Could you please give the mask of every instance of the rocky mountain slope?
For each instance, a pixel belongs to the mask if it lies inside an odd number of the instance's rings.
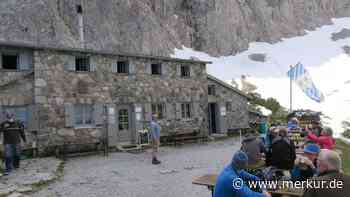
[[[283,37],[289,37],[303,34],[305,29],[313,29],[321,25],[330,23],[332,17],[350,16],[350,0],[0,0],[0,41],[23,42],[51,46],[113,50],[122,52],[143,53],[155,55],[169,55],[176,48],[184,46],[207,52],[213,55],[225,55],[234,54],[247,48],[249,42],[256,41],[276,42]],[[83,27],[80,32],[79,23]]]

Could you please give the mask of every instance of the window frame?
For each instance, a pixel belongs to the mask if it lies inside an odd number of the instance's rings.
[[[119,109],[118,112],[118,130],[120,131],[129,130],[130,128],[130,113],[128,109]],[[123,117],[120,112],[122,111],[126,111],[126,118],[124,114]],[[127,125],[127,127],[126,128],[123,126]],[[124,120],[121,120],[122,119]]]
[[[191,76],[191,67],[188,65],[181,65],[180,68],[180,76],[183,78],[190,78]],[[186,70],[183,70],[184,69]]]
[[[152,114],[157,114],[158,119],[165,119],[166,117],[166,104],[164,103],[152,103],[151,106],[151,110]]]
[[[208,95],[212,96],[216,96],[216,86],[214,85],[208,85]]]
[[[181,103],[181,118],[184,119],[191,119],[193,115],[192,103]]]
[[[75,104],[74,107],[74,127],[77,128],[83,128],[90,127],[88,128],[94,127],[96,126],[94,118],[94,105],[90,104]],[[77,123],[78,120],[77,119],[80,115],[81,117],[82,122],[81,123]],[[80,109],[82,110],[81,113],[79,115],[77,110],[80,108],[77,107],[81,107]],[[91,123],[86,123],[89,121],[87,121],[90,115],[91,117]],[[89,113],[91,114],[86,114]]]
[[[159,76],[163,74],[163,67],[162,63],[152,63],[151,66],[151,75]],[[157,69],[154,68],[154,66],[157,66]],[[158,72],[153,72],[156,71]]]
[[[91,60],[89,56],[75,56],[75,71],[78,72],[91,72]],[[84,63],[84,65],[78,65],[78,60],[83,60],[82,64],[83,63]],[[85,67],[87,68],[87,70],[83,70],[80,68]],[[87,62],[85,62],[83,61],[86,61],[87,59]],[[86,63],[88,64],[86,65],[85,65]],[[78,69],[79,67],[79,71]]]
[[[20,57],[19,53],[13,52],[8,52],[4,51],[6,52],[1,52],[1,69],[11,71],[16,71],[20,70]],[[4,56],[16,56],[16,69],[4,68]]]
[[[232,112],[232,102],[226,102],[225,106],[226,108],[226,112]]]

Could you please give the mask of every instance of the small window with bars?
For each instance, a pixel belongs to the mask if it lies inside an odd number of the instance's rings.
[[[191,104],[189,103],[184,103],[182,104],[181,105],[181,110],[182,118],[187,119],[192,117],[192,113]]]
[[[190,66],[184,65],[182,65],[181,68],[181,77],[187,78],[185,77],[190,77]]]
[[[128,130],[129,128],[129,111],[126,109],[120,109],[118,113],[119,127],[118,125],[120,131],[121,130]]]
[[[226,110],[227,112],[231,112],[232,110],[232,103],[230,102],[226,102]]]
[[[1,60],[2,64],[2,69],[15,70],[19,69],[19,58],[18,54],[2,54],[1,56],[2,62]]]
[[[216,96],[214,95],[216,95],[215,86],[216,85],[209,85],[208,88],[208,95]]]
[[[156,64],[151,64],[151,74],[154,75],[161,75],[162,73],[162,64],[158,63],[154,63]]]
[[[86,72],[90,71],[90,58],[88,57],[76,57],[75,60],[75,70],[78,71]]]
[[[117,61],[117,73],[126,74],[130,73],[129,72],[129,63],[126,61]]]
[[[157,115],[158,119],[161,119],[165,118],[165,104],[152,104],[152,114],[153,114]]]

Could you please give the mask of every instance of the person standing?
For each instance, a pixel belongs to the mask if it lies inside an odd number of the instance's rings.
[[[150,125],[150,132],[152,140],[152,164],[157,165],[161,163],[162,162],[158,160],[157,155],[159,151],[160,139],[161,126],[159,124],[157,120],[157,115],[153,114],[155,115],[152,115],[152,119]]]
[[[257,122],[258,131],[260,135],[260,139],[261,138],[263,143],[264,143],[265,146],[266,142],[266,136],[268,129],[268,123],[267,118],[268,117],[264,118],[263,117],[259,115],[257,118],[256,124]]]
[[[26,139],[24,131],[24,126],[20,121],[16,120],[14,115],[12,114],[7,113],[6,116],[6,120],[2,123],[0,125],[0,132],[3,133],[3,141],[5,152],[5,171],[4,175],[9,175],[9,174],[13,169],[14,168],[16,169],[20,167],[20,154],[21,150],[20,147],[21,137],[24,142],[26,142]]]

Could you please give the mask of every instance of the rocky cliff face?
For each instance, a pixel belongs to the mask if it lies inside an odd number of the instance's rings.
[[[23,42],[42,45],[66,47],[83,47],[94,49],[113,50],[123,52],[132,52],[159,55],[169,55],[175,47],[187,46],[216,55],[225,55],[232,54],[247,48],[249,42],[256,41],[274,42],[283,37],[289,37],[303,34],[305,29],[311,29],[331,22],[330,18],[337,17],[350,16],[350,0],[0,0],[0,41]],[[81,37],[79,25],[80,24],[79,15],[82,17],[84,44],[80,42]]]

